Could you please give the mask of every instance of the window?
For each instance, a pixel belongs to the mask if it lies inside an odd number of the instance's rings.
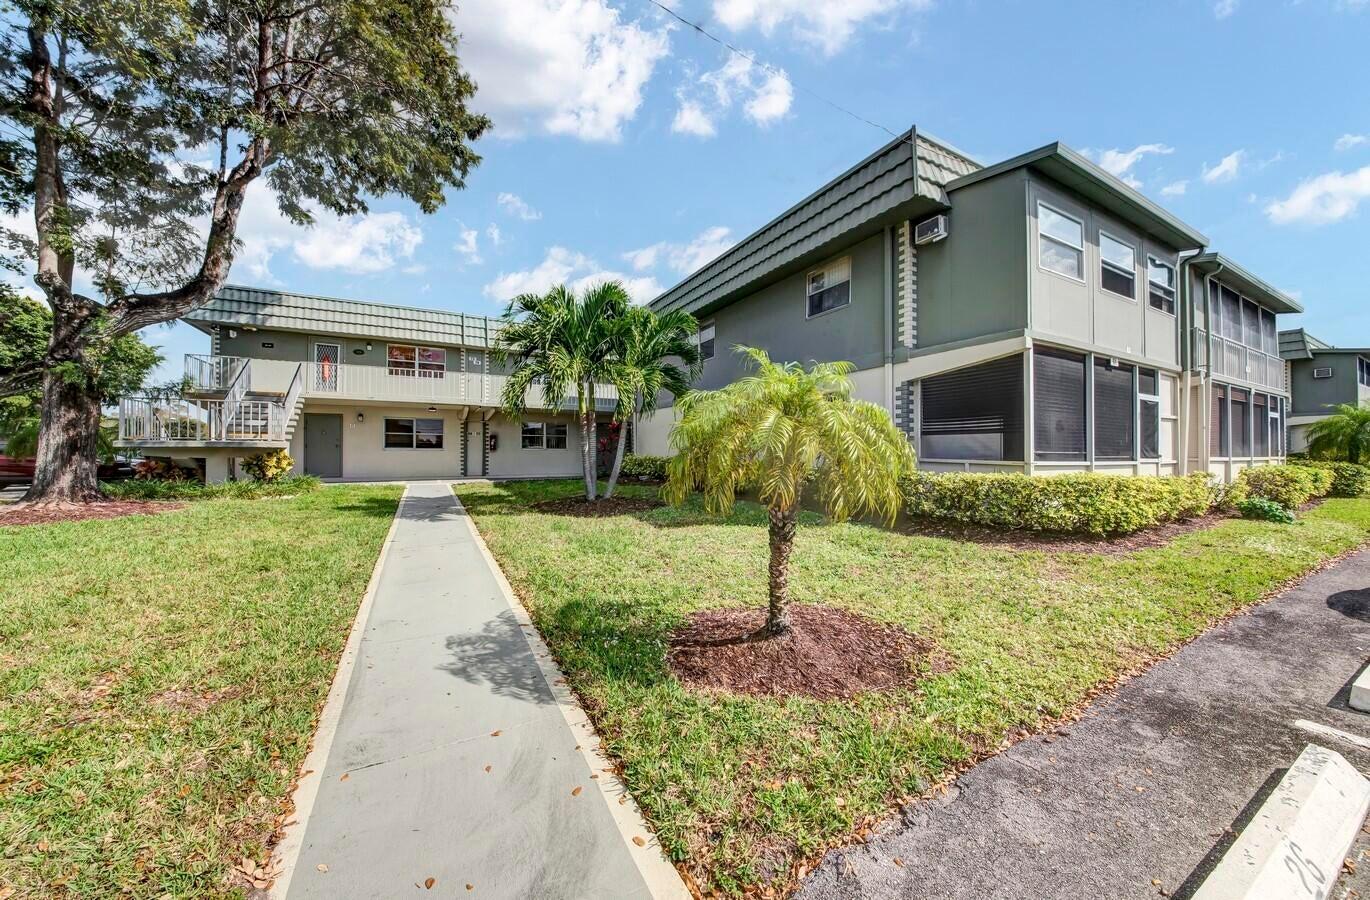
[[[446,367],[446,349],[408,345],[387,345],[387,365],[389,374],[397,376],[443,378]]]
[[[1099,235],[1099,247],[1101,268],[1100,283],[1104,290],[1135,300],[1136,256],[1135,248],[1101,231]]]
[[[1160,418],[1161,410],[1158,372],[1154,369],[1138,369],[1138,410],[1140,457],[1149,460],[1160,459]]]
[[[545,445],[545,430],[544,423],[536,422],[523,422],[521,430],[521,449],[543,449]]]
[[[1259,350],[1262,346],[1260,315],[1259,307],[1251,301],[1243,301],[1243,339],[1246,346]]]
[[[1150,306],[1174,316],[1176,293],[1174,267],[1153,257],[1148,256],[1148,281]]]
[[[1270,455],[1270,446],[1268,420],[1268,408],[1269,400],[1268,395],[1258,393],[1253,395],[1253,408],[1252,412],[1253,432],[1253,455],[1257,457],[1266,457]]]
[[[1261,309],[1261,324],[1263,352],[1270,356],[1278,356],[1279,351],[1276,321],[1275,314],[1267,310]]]
[[[1134,394],[1134,367],[1128,364],[1112,365],[1107,358],[1096,358],[1094,364],[1094,422],[1095,458],[1099,460],[1130,460],[1134,459],[1135,433]]]
[[[715,341],[715,327],[713,323],[709,323],[700,327],[697,337],[697,341],[701,356],[703,360],[713,359],[714,355]]]
[[[568,427],[566,423],[549,423],[546,428],[546,449],[567,449],[568,445]]]
[[[383,446],[387,449],[439,450],[443,448],[443,436],[444,424],[442,419],[430,418],[384,418],[384,441]]]
[[[1230,402],[1231,439],[1232,455],[1238,458],[1251,456],[1250,407],[1250,398],[1247,391],[1235,388],[1229,388]]]
[[[1016,355],[925,379],[921,382],[921,453],[924,458],[940,459],[1023,460],[1023,357]]]
[[[845,257],[822,268],[809,273],[807,284],[807,316],[812,317],[848,305],[850,300],[851,257]]]
[[[1036,459],[1044,461],[1084,461],[1086,457],[1086,413],[1085,398],[1086,360],[1084,356],[1046,348],[1035,348],[1033,356],[1034,400],[1034,451]]]
[[[1370,387],[1370,360],[1358,356],[1358,380],[1360,385]]]
[[[1228,423],[1229,411],[1227,400],[1227,388],[1223,385],[1214,385],[1212,391],[1212,405],[1210,421],[1210,454],[1217,457],[1225,457],[1229,456],[1230,440]]]
[[[1039,264],[1043,269],[1083,281],[1083,226],[1080,221],[1039,202],[1038,206]]]
[[[1242,341],[1241,300],[1238,294],[1225,286],[1220,286],[1219,294],[1222,322],[1222,333],[1225,338],[1235,341]]]

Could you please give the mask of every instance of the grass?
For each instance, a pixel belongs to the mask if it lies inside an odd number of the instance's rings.
[[[1181,537],[1167,546],[1121,555],[1016,551],[948,539],[900,534],[858,524],[833,525],[807,514],[799,530],[791,584],[796,601],[835,604],[931,638],[948,657],[950,668],[910,690],[842,702],[707,695],[687,690],[668,674],[664,661],[668,633],[696,609],[764,603],[767,543],[764,512],[745,502],[728,519],[711,518],[696,504],[598,520],[541,514],[529,508],[538,500],[575,493],[575,484],[531,482],[496,485],[458,485],[457,490],[593,718],[669,855],[682,862],[704,889],[733,894],[764,883],[783,883],[818,852],[1002,743],[1018,729],[1037,729],[1081,706],[1095,691],[1331,557],[1370,540],[1370,500],[1330,500],[1292,526],[1234,519]],[[631,486],[624,493],[649,496],[653,489]]]
[[[265,862],[264,849],[307,744],[359,601],[397,504],[398,488],[348,486],[279,499],[202,503],[157,515],[0,529],[0,896],[159,897],[243,896],[231,880],[230,865],[246,856]]]
[[[234,481],[206,484],[195,481],[166,481],[133,479],[102,484],[101,488],[110,499],[162,501],[237,499],[259,499],[267,497],[282,497],[317,491],[323,484],[316,476],[286,476],[271,482],[248,480]]]

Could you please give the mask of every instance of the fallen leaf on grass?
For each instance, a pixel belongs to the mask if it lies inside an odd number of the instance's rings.
[[[571,791],[571,796],[575,797],[580,795],[583,789],[579,785]]]

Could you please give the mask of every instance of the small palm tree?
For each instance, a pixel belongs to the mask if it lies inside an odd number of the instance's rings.
[[[530,388],[541,387],[547,407],[560,410],[570,393],[574,392],[580,426],[583,471],[587,501],[597,498],[595,384],[610,381],[616,324],[632,304],[620,283],[609,282],[588,288],[580,297],[564,285],[555,286],[544,295],[524,294],[512,299],[503,317],[505,323],[492,348],[492,354],[502,365],[513,359],[515,365],[501,394],[501,408],[512,418],[523,417]]]
[[[691,391],[680,403],[681,417],[669,439],[676,454],[669,464],[664,496],[671,502],[680,504],[696,485],[702,486],[706,509],[719,514],[730,511],[739,487],[752,486],[768,511],[770,549],[768,618],[762,633],[773,637],[789,631],[788,572],[802,494],[809,489],[832,520],[841,521],[855,515],[876,513],[892,523],[901,505],[900,479],[914,468],[913,449],[882,406],[853,399],[850,362],[818,363],[808,370],[796,363],[776,364],[762,350],[740,346],[733,348],[748,358],[757,371],[717,391]]]
[[[1334,414],[1308,427],[1308,451],[1311,456],[1348,461],[1352,463],[1370,462],[1370,401],[1363,405],[1345,404],[1336,405]]]
[[[659,315],[644,307],[636,306],[628,309],[619,322],[615,339],[612,379],[619,395],[614,418],[621,425],[614,460],[603,497],[612,497],[620,474],[626,442],[626,426],[633,416],[649,417],[655,413],[657,397],[664,390],[679,398],[688,392],[692,383],[702,372],[703,362],[696,339],[698,324],[693,316],[681,310],[670,311]]]

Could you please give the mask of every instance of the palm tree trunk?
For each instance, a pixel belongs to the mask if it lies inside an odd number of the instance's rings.
[[[595,474],[593,470],[594,460],[590,422],[591,414],[587,412],[587,403],[582,387],[579,393],[579,417],[584,485],[586,501],[594,501],[596,494],[596,483]]]
[[[769,509],[769,541],[770,551],[769,574],[769,603],[767,621],[763,631],[770,636],[779,636],[789,632],[791,625],[789,611],[789,562],[796,530],[798,514],[797,507],[785,509]]]
[[[620,427],[615,456],[604,495],[605,499],[611,498],[619,478],[625,451],[628,422],[620,422]],[[635,410],[640,407],[640,402],[634,405]]]

